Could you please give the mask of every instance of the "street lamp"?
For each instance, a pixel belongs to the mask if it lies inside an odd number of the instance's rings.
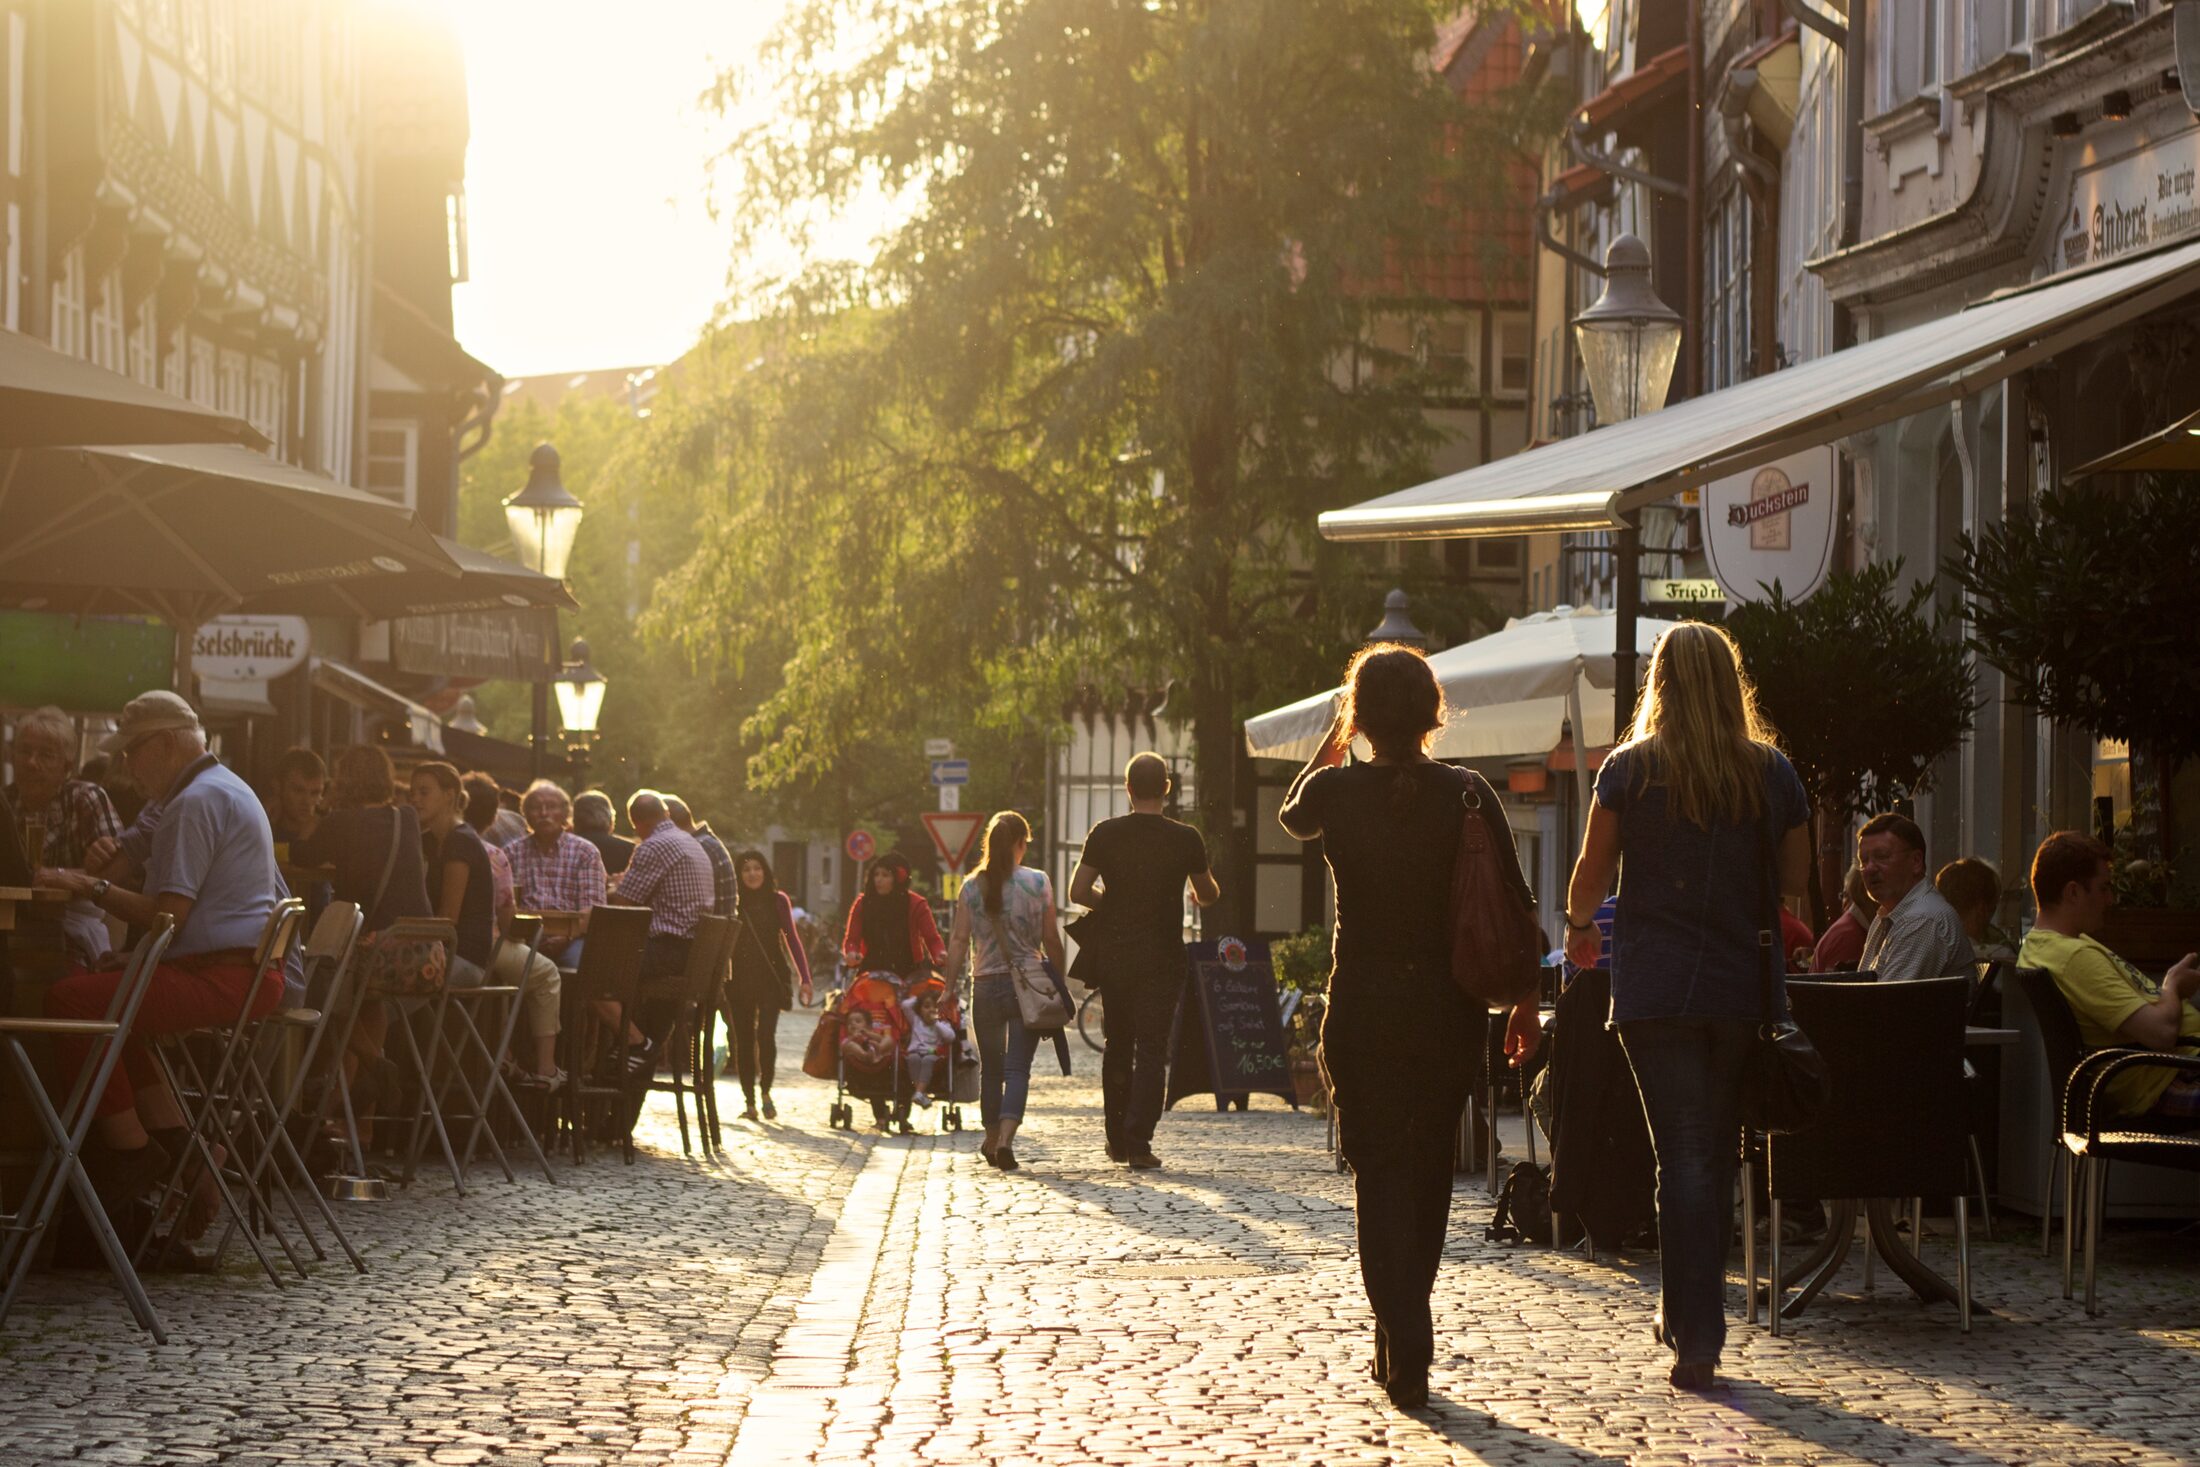
[[[1402,589],[1394,589],[1385,596],[1384,615],[1380,623],[1367,634],[1365,640],[1367,644],[1394,643],[1425,650],[1428,639],[1412,620],[1408,613],[1409,597]]]
[[[1640,238],[1622,233],[1607,248],[1605,286],[1597,301],[1574,318],[1576,337],[1600,423],[1614,423],[1659,410],[1664,405],[1681,344],[1682,319],[1656,295],[1650,281],[1650,254]],[[1636,691],[1637,631],[1640,609],[1640,528],[1634,512],[1623,515],[1617,546],[1614,663],[1615,733],[1623,739],[1633,716]],[[1584,730],[1574,730],[1577,757],[1586,757]]]
[[[560,474],[560,458],[554,447],[545,441],[531,453],[529,478],[524,488],[503,502],[509,529],[521,562],[542,574],[563,581],[583,514],[583,505],[564,487]],[[532,777],[543,777],[547,739],[548,697],[545,683],[538,677],[532,688],[531,748]]]
[[[601,711],[608,683],[590,664],[588,646],[584,639],[574,638],[560,677],[553,684],[567,741],[568,754],[584,768],[588,752],[597,734]]]
[[[584,508],[565,487],[560,476],[560,456],[547,441],[532,451],[528,481],[524,488],[503,502],[509,530],[522,562],[543,575],[564,580]]]

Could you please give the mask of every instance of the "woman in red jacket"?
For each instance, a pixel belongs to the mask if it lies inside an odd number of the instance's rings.
[[[910,890],[910,866],[905,856],[892,850],[875,859],[867,874],[866,889],[857,897],[849,913],[843,943],[843,957],[851,971],[887,971],[905,983],[918,972],[939,970],[945,959],[945,947],[926,899]],[[872,1101],[874,1118],[882,1129],[892,1125],[907,1133],[911,1128],[908,1118],[909,1102],[904,1099],[890,1109],[884,1101]]]

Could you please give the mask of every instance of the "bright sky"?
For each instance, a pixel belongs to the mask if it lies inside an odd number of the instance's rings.
[[[696,103],[724,62],[751,58],[787,0],[435,0],[460,31],[468,72],[471,136],[467,167],[471,281],[454,290],[457,333],[468,350],[508,377],[670,361],[686,350],[724,295],[729,256],[725,229],[709,219],[705,167],[728,129]]]

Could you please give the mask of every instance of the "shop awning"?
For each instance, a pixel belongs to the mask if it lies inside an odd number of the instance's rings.
[[[0,331],[0,448],[64,447],[144,443],[232,443],[259,450],[268,447],[267,438],[242,420],[216,412],[51,348],[17,331]]]
[[[2155,432],[2068,471],[2063,475],[2066,483],[2096,474],[2114,472],[2168,471],[2186,472],[2200,470],[2200,412],[2195,412]]]
[[[1339,542],[1614,529],[1621,515],[1709,481],[1967,396],[2085,341],[2097,338],[2200,291],[2200,244],[2188,244],[1998,295],[1943,318],[1623,422],[1320,516],[1321,534]]]
[[[316,689],[376,715],[405,721],[413,745],[440,753],[444,752],[443,727],[435,712],[340,662],[316,657],[311,664],[311,682]]]

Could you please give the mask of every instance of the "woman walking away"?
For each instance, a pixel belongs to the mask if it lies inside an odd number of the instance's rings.
[[[1301,840],[1320,838],[1337,888],[1337,920],[1322,1051],[1332,1085],[1343,1155],[1354,1172],[1358,1242],[1363,1281],[1376,1319],[1374,1373],[1395,1405],[1409,1409],[1425,1406],[1434,1345],[1430,1298],[1449,1220],[1454,1137],[1486,1039],[1486,1010],[1452,982],[1450,898],[1469,777],[1426,753],[1445,718],[1441,691],[1422,654],[1394,643],[1359,652],[1346,672],[1347,697],[1320,748],[1294,781],[1280,813],[1283,826]],[[1532,1054],[1541,1034],[1533,999],[1512,1009],[1504,1048],[1516,1065]],[[1370,763],[1344,763],[1354,735],[1365,735],[1375,755]],[[1499,840],[1497,847],[1520,885],[1512,844]]]
[[[1724,1290],[1739,1142],[1742,1076],[1764,1003],[1758,935],[1773,919],[1775,893],[1801,895],[1808,872],[1807,799],[1802,784],[1763,720],[1731,639],[1717,626],[1684,622],[1660,638],[1632,728],[1601,769],[1567,904],[1567,947],[1576,962],[1592,961],[1598,936],[1589,918],[1620,871],[1611,966],[1612,1020],[1636,1077],[1656,1158],[1662,1306],[1653,1330],[1677,1357],[1669,1378],[1675,1387],[1699,1391],[1712,1385],[1725,1336]],[[1774,1016],[1785,1017],[1783,965],[1773,965]]]
[[[795,926],[790,899],[778,889],[770,866],[761,851],[743,850],[735,859],[737,876],[731,976],[727,991],[729,1042],[746,1105],[741,1119],[758,1120],[758,1097],[761,1090],[762,1119],[775,1119],[777,1112],[771,1096],[776,1058],[777,1015],[792,1005],[797,978],[804,1003],[810,1000],[813,984],[806,954]]]
[[[982,862],[963,889],[955,905],[946,970],[950,983],[958,982],[967,954],[975,977],[973,1018],[981,1061],[981,1117],[985,1131],[979,1154],[990,1164],[1006,1172],[1019,1169],[1011,1146],[1024,1113],[1038,1035],[1024,1026],[1013,980],[1017,971],[1038,979],[1042,956],[1062,972],[1066,960],[1050,880],[1043,872],[1020,865],[1032,836],[1027,821],[1013,810],[993,815],[984,834]]]

